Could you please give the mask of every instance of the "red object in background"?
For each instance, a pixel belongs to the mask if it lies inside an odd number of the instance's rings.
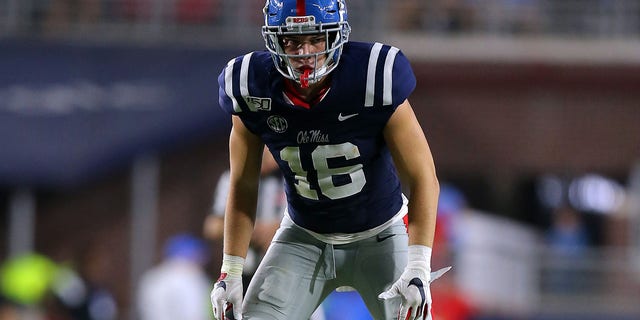
[[[217,14],[218,4],[218,0],[178,0],[176,3],[176,21],[184,23],[208,23],[214,21]]]
[[[431,288],[433,300],[432,313],[433,319],[444,320],[470,320],[475,314],[474,309],[469,302],[465,299],[464,295],[449,283],[435,283]]]

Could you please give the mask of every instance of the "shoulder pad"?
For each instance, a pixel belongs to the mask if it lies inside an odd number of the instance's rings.
[[[268,95],[269,67],[274,66],[271,57],[268,53],[260,51],[261,52],[253,52],[231,59],[224,68],[218,77],[219,91],[219,103],[223,110],[231,114],[237,114],[248,110],[254,111],[267,107],[260,104],[260,100],[253,97],[264,97]]]
[[[416,84],[416,79],[409,62],[405,55],[398,48],[380,43],[375,43],[371,45],[369,53],[367,70],[365,100],[365,107],[372,107],[377,105],[397,107],[408,97],[415,88]]]

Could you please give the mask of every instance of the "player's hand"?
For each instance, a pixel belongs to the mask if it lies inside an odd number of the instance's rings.
[[[215,284],[211,293],[211,300],[215,319],[220,320],[229,320],[233,319],[238,320],[242,320],[242,307],[243,285],[241,276],[232,276],[226,273],[222,273]],[[231,316],[234,318],[226,317],[225,314]]]
[[[433,273],[430,273],[431,248],[423,245],[411,245],[408,249],[408,262],[404,271],[396,282],[386,291],[380,294],[378,298],[383,300],[401,297],[401,303],[397,320],[419,320],[426,319],[431,320],[431,301],[430,283],[441,276],[450,269],[450,267],[439,270]]]
[[[430,273],[426,270],[421,268],[406,268],[399,280],[394,283],[390,289],[380,294],[377,298],[385,300],[400,296],[401,298],[401,307],[398,314],[398,320],[411,320],[432,319],[431,314],[431,302],[430,283],[441,277],[445,273],[451,269],[451,267],[446,267]]]
[[[429,287],[430,275],[428,270],[423,270],[410,268],[406,268],[399,280],[394,283],[390,289],[380,294],[378,298],[383,300],[390,299],[401,296],[401,304],[398,315],[398,320],[412,320],[431,319],[430,315],[431,297]],[[427,316],[423,317],[424,312],[426,307]]]

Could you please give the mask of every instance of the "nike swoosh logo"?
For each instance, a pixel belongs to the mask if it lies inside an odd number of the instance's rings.
[[[425,303],[425,299],[426,295],[424,289],[424,285],[421,279],[417,278],[412,278],[407,286],[407,287],[413,285],[417,288],[421,296],[421,306]]]
[[[214,289],[220,288],[220,287],[224,290],[226,291],[226,282],[224,281],[218,281],[220,282],[216,283]]]
[[[380,236],[382,235],[377,235],[376,238],[377,242],[381,242],[385,240],[394,236],[396,235],[394,234],[388,234],[390,235],[386,235]]]
[[[344,121],[353,117],[357,116],[359,114],[357,113],[346,115],[342,115],[342,113],[341,112],[338,116],[338,120],[340,121]]]

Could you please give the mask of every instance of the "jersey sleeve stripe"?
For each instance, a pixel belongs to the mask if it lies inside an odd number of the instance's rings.
[[[393,67],[396,55],[399,51],[399,49],[395,47],[391,47],[385,59],[383,85],[383,105],[391,105],[393,101],[392,100],[393,77],[392,76]]]
[[[379,55],[382,48],[382,43],[375,43],[372,48],[370,53],[367,72],[366,92],[365,99],[365,107],[371,107],[374,105],[375,91],[375,87],[376,69]]]
[[[225,69],[225,92],[227,96],[231,99],[233,104],[233,108],[235,112],[243,112],[239,105],[237,100],[233,94],[233,75],[234,65],[237,59],[231,59],[228,63]]]
[[[246,97],[249,96],[249,92],[248,77],[249,72],[248,71],[251,57],[253,53],[253,52],[250,53],[245,55],[242,60],[240,74],[240,92],[242,97]]]

